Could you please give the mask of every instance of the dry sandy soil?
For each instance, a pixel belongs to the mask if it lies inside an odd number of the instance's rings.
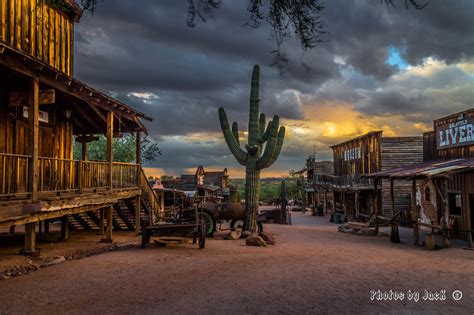
[[[150,246],[146,249],[134,248],[71,261],[23,276],[0,281],[0,313],[172,313],[176,314],[201,313],[383,313],[472,314],[474,310],[474,252],[457,247],[436,251],[428,251],[406,243],[391,244],[386,236],[359,236],[337,232],[337,226],[327,223],[327,217],[313,217],[308,214],[294,213],[292,226],[265,225],[266,230],[275,234],[278,244],[264,248],[246,247],[243,240],[227,241],[222,239],[222,233],[208,241],[203,251],[190,244],[164,248]],[[407,300],[406,291],[418,291],[423,295],[425,289],[432,291],[446,290],[446,301]],[[370,290],[393,291],[406,293],[404,300],[372,301]],[[461,301],[453,300],[452,293],[456,288],[464,292]]]

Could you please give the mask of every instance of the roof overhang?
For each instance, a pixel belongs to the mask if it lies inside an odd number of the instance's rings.
[[[141,131],[146,132],[146,128],[140,120],[141,118],[152,122],[152,118],[115,99],[56,69],[29,55],[0,42],[0,64],[14,71],[30,77],[38,77],[41,83],[45,84],[66,94],[79,99],[85,102],[94,108],[100,108],[107,111],[112,111],[123,119],[129,119],[136,127],[134,131]]]
[[[395,179],[402,180],[421,179],[444,178],[454,174],[468,172],[474,172],[474,158],[470,158],[468,159],[460,159],[436,161],[418,163],[371,174],[367,174],[361,175],[361,177],[379,179]]]

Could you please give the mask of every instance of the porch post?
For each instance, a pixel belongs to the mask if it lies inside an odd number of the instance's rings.
[[[39,78],[34,76],[31,80],[28,96],[28,113],[29,135],[29,143],[31,150],[30,152],[31,156],[28,167],[29,167],[29,186],[31,193],[31,198],[33,202],[38,201],[38,175],[39,171],[38,169],[39,133]]]
[[[64,240],[68,240],[69,236],[69,232],[68,217],[66,214],[65,216],[61,217],[61,240],[66,241]]]
[[[411,204],[412,208],[413,218],[413,225],[414,245],[419,245],[419,228],[418,224],[419,212],[416,203],[416,179],[413,179],[412,182]]]
[[[442,179],[441,181],[441,185],[440,189],[442,194],[441,198],[442,200],[443,222],[442,221],[443,232],[442,230],[443,238],[443,245],[446,249],[450,246],[449,233],[449,216],[448,195],[447,191],[448,189],[448,180],[446,179]]]
[[[395,214],[395,210],[394,191],[394,182],[392,178],[390,181],[391,206],[391,216],[392,214],[391,223],[391,241],[394,243],[400,243],[400,240],[398,228],[395,222],[395,217],[394,219]]]
[[[106,241],[108,242],[112,242],[113,226],[113,207],[111,206],[107,208],[107,217],[106,236]]]
[[[359,205],[359,193],[357,190],[355,193],[355,221],[359,221],[359,210],[360,212]]]
[[[113,132],[114,116],[113,111],[108,111],[107,114],[107,150],[106,155],[108,164],[108,168],[107,181],[108,189],[111,190],[113,189],[112,185],[113,173],[112,175],[113,161]]]
[[[83,135],[83,142],[81,143],[82,145],[81,159],[82,161],[86,161],[87,159],[87,142],[85,140],[85,135]]]
[[[104,235],[105,233],[105,223],[104,225],[105,209],[103,208],[102,207],[99,211],[99,230],[98,234],[100,235]]]
[[[137,131],[136,136],[136,154],[137,174],[137,186],[141,188],[141,135],[140,131]],[[135,197],[135,234],[138,235],[140,231],[141,217],[141,196],[139,195]],[[149,223],[152,224],[152,222]]]
[[[30,146],[30,157],[28,165],[28,187],[31,193],[31,199],[34,203],[38,201],[38,179],[39,175],[38,164],[39,140],[39,78],[34,76],[31,80],[28,95],[28,123],[29,127],[28,142]],[[36,251],[36,236],[35,231],[36,223],[31,223],[25,224],[24,246],[23,253],[29,255],[37,255],[40,253]]]
[[[379,228],[377,220],[378,210],[378,180],[376,177],[374,180],[374,191],[373,210],[374,219],[375,229],[375,235],[378,235],[378,232]]]
[[[31,223],[25,224],[25,230],[24,245],[23,254],[27,255],[38,256],[39,252],[36,248],[36,234],[35,232],[36,224],[37,223],[33,222]]]
[[[324,195],[324,209],[326,214],[328,213],[328,209],[327,194],[327,190],[325,190]]]

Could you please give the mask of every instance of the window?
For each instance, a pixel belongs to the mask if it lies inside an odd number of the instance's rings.
[[[431,200],[430,190],[429,186],[426,186],[424,192],[425,201],[426,201],[430,202]]]
[[[461,209],[462,211],[461,204],[461,194],[459,193],[448,193],[448,202],[450,215],[461,215]]]

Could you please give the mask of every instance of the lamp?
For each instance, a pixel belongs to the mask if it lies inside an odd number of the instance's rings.
[[[65,109],[64,112],[65,115],[67,119],[70,119],[72,114],[72,109],[68,108],[69,109]]]

